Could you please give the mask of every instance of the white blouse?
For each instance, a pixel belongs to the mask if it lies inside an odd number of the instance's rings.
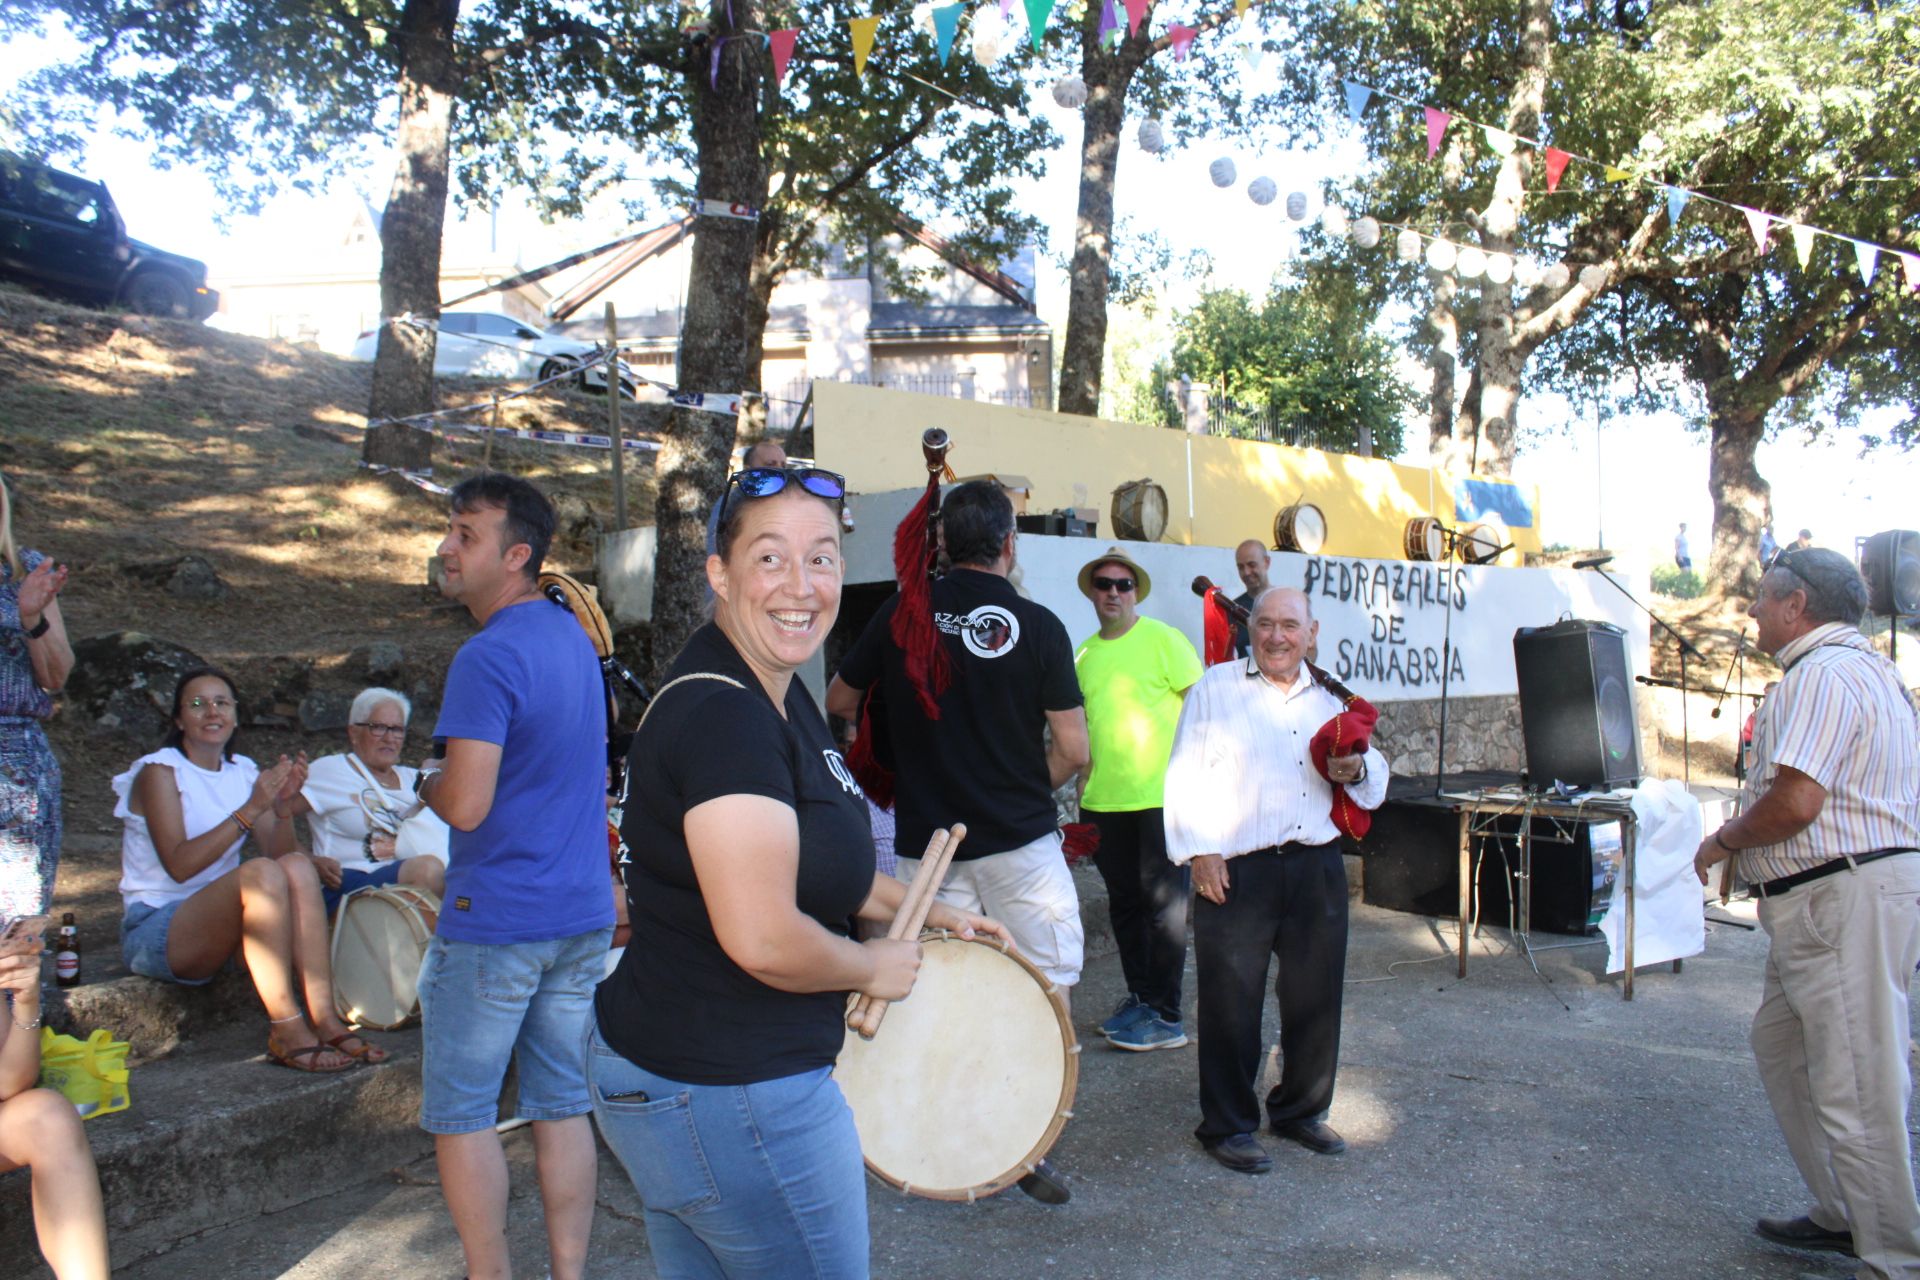
[[[142,757],[111,781],[117,801],[113,815],[123,821],[122,876],[119,887],[125,903],[160,906],[189,897],[238,866],[245,837],[235,826],[236,838],[211,864],[184,882],[175,880],[160,861],[145,817],[132,812],[129,805],[133,785],[143,768],[152,763],[170,769],[181,800],[184,832],[188,839],[208,833],[246,803],[260,771],[251,759],[239,755],[212,772],[198,766],[176,748],[167,747]]]
[[[313,855],[337,859],[343,869],[372,872],[383,864],[366,856],[365,839],[373,828],[401,835],[395,855],[401,859],[423,853],[445,862],[448,839],[446,824],[418,801],[412,789],[417,769],[396,765],[399,786],[391,789],[379,783],[369,767],[346,752],[313,760],[302,794],[311,808],[308,820],[313,839]]]

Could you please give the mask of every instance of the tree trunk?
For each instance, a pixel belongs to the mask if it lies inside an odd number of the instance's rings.
[[[657,461],[657,533],[651,651],[656,682],[703,619],[706,519],[721,490],[737,427],[734,417],[679,407],[670,415]],[[755,224],[734,219],[701,217],[694,242],[680,346],[679,386],[688,392],[729,393],[758,382],[757,370],[749,369],[748,320],[756,245]],[[759,83],[767,55],[756,40],[729,39],[722,48],[716,87],[710,80],[712,46],[702,40],[691,47],[686,65],[698,170],[696,198],[738,202],[758,211],[766,208],[769,187],[761,146]],[[718,0],[710,6],[711,28],[717,37],[761,28],[759,0]]]
[[[770,298],[779,276],[775,255],[780,240],[779,215],[770,210],[763,213],[757,232],[748,285],[744,332],[746,374],[742,387],[764,392],[764,339],[770,312]],[[738,426],[739,442],[743,444],[766,435],[771,407],[764,398],[753,401],[742,414]]]
[[[397,139],[400,155],[380,228],[382,255],[380,274],[381,315],[368,416],[374,422],[433,410],[435,333],[398,322],[407,313],[432,322],[439,316],[442,238],[449,183],[449,143],[456,74],[453,46],[460,0],[407,0],[402,15]]]
[[[1712,543],[1706,574],[1710,586],[1729,596],[1752,598],[1762,573],[1758,558],[1758,540],[1770,503],[1770,485],[1757,470],[1756,453],[1764,434],[1765,411],[1756,413],[1746,406],[1709,402],[1710,440],[1709,489],[1714,505]]]
[[[1432,335],[1431,376],[1429,394],[1429,448],[1432,465],[1442,468],[1465,469],[1465,457],[1456,440],[1455,425],[1459,345],[1458,322],[1453,306],[1457,285],[1453,275],[1448,273],[1432,276],[1432,294],[1427,319]]]
[[[1062,343],[1058,406],[1060,412],[1090,416],[1099,414],[1110,286],[1114,208],[1113,193],[1127,93],[1140,61],[1126,52],[1127,44],[1145,44],[1137,35],[1123,42],[1119,51],[1103,50],[1096,34],[1101,5],[1089,3],[1082,24],[1083,72],[1089,95],[1083,110],[1083,134],[1074,253],[1071,263],[1069,309]]]

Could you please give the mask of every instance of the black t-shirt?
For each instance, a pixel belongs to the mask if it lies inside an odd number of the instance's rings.
[[[1045,714],[1082,705],[1070,641],[1059,619],[1046,607],[1021,598],[1004,577],[978,570],[957,568],[932,584],[932,612],[953,666],[953,681],[940,700],[939,722],[927,720],[904,671],[904,657],[889,635],[897,594],[882,607],[842,663],[838,676],[851,687],[868,690],[878,682],[896,781],[897,851],[918,858],[934,830],[964,821],[969,832],[955,857],[964,861],[1020,847],[1056,828],[1056,816],[1044,745]]]
[[[1245,624],[1232,623],[1234,650],[1234,657],[1245,658],[1251,654],[1249,630]],[[1234,602],[1250,612],[1255,598],[1253,591],[1249,590],[1234,598]]]
[[[702,671],[729,676],[744,688],[709,679],[689,680],[660,694],[633,742],[621,833],[631,853],[627,879],[632,937],[617,969],[596,991],[599,1032],[608,1045],[647,1071],[690,1084],[746,1084],[789,1076],[833,1064],[843,1043],[845,992],[790,993],[767,986],[732,962],[718,942],[696,878],[682,828],[686,811],[719,797],[744,794],[770,797],[794,808],[800,833],[796,901],[802,911],[836,934],[849,935],[851,917],[872,891],[875,858],[866,803],[810,695],[796,678],[786,693],[784,719],[724,634],[711,623],[696,632],[669,671],[670,678]]]

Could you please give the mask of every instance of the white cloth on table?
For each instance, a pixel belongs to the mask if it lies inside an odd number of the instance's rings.
[[[131,811],[129,804],[133,784],[149,763],[170,768],[180,796],[184,833],[188,840],[211,831],[247,802],[259,771],[254,761],[241,755],[225,761],[214,772],[199,767],[176,748],[169,747],[144,755],[111,782],[117,800],[114,815],[123,822],[122,875],[119,888],[125,902],[159,906],[187,898],[237,867],[245,834],[234,825],[235,839],[212,863],[185,881],[175,880],[160,861],[145,817]]]
[[[1655,964],[1698,954],[1705,949],[1704,901],[1692,860],[1704,835],[1700,803],[1680,780],[1646,779],[1633,791],[1616,793],[1629,795],[1635,817],[1634,956],[1635,966]],[[1599,926],[1609,948],[1608,973],[1621,973],[1625,966],[1625,868],[1614,879],[1611,900]]]

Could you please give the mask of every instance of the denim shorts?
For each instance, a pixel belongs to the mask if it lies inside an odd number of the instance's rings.
[[[828,1067],[748,1085],[691,1085],[649,1073],[612,1049],[590,1028],[587,1043],[587,1071],[596,1122],[643,1202],[650,1250],[661,1280],[724,1276],[732,1280],[862,1280],[869,1275],[869,1237],[865,1172],[853,1115]]]
[[[341,884],[338,889],[328,888],[322,884],[326,912],[330,917],[337,909],[342,898],[360,889],[372,886],[388,886],[398,883],[402,863],[396,859],[371,872],[342,867],[341,872]]]
[[[591,1024],[593,990],[602,977],[613,930],[605,928],[557,939],[509,944],[462,943],[435,936],[429,943],[420,976],[423,1040],[421,1128],[434,1134],[461,1134],[493,1128],[497,1120],[499,1096],[510,1061],[518,1065],[518,1116],[532,1120],[556,1120],[586,1114],[591,1108],[582,1062],[585,1032]]]
[[[174,915],[189,899],[183,898],[158,906],[138,903],[126,903],[120,932],[123,960],[132,973],[155,980],[189,986],[201,986],[210,983],[215,975],[197,979],[181,978],[171,970],[167,957],[168,936]]]

